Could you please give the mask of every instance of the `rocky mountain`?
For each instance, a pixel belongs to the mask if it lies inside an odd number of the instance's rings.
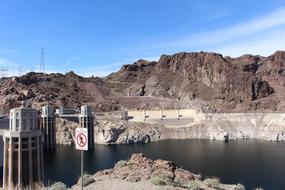
[[[285,111],[285,51],[278,51],[272,55],[267,57],[249,55],[245,55],[235,58],[222,56],[221,54],[204,52],[187,53],[183,52],[172,55],[162,55],[159,60],[150,62],[145,60],[139,60],[132,64],[122,66],[120,70],[104,78],[93,77],[87,78],[79,76],[72,72],[61,74],[53,74],[29,73],[21,77],[16,77],[0,80],[0,108],[4,114],[11,108],[22,105],[39,107],[48,101],[57,106],[66,106],[77,107],[85,103],[93,104],[97,111],[115,110],[124,107],[137,109],[166,106],[167,107],[188,107],[193,105],[193,102],[198,102],[198,106],[205,111],[218,112],[271,111]]]
[[[64,75],[59,73],[55,74],[29,73],[21,77],[15,77],[5,80],[1,82],[0,91],[0,104],[2,105],[2,109],[6,112],[11,108],[16,107],[21,105],[39,107],[48,102],[55,105],[59,105],[73,107],[79,107],[83,103],[90,103],[104,101],[105,97],[109,95],[109,89],[105,86],[105,82],[100,78],[86,78],[79,76],[72,72],[70,72]]]
[[[198,52],[200,53],[179,53],[172,55],[162,55],[158,62],[149,62],[141,59],[133,64],[123,66],[119,71],[108,76],[106,82],[113,94],[123,94],[129,96],[149,96],[173,98],[180,101],[191,101],[198,99],[202,100],[208,103],[212,111],[230,111],[269,110],[271,111],[284,110],[283,101],[284,103],[284,78],[285,52],[281,51],[277,51],[276,53],[268,57],[245,55],[237,58],[225,57],[216,53]]]

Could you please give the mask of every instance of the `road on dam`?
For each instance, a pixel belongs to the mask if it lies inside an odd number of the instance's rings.
[[[181,109],[179,110],[175,109],[169,110],[141,110],[140,111],[136,110],[130,110],[128,111],[128,115],[129,121],[136,122],[145,122],[155,124],[161,124],[167,126],[178,126],[176,127],[182,126],[186,126],[190,124],[194,121],[194,115],[195,110],[185,109]]]

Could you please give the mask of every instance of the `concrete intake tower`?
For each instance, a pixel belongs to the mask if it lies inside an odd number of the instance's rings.
[[[10,110],[10,121],[9,130],[5,131],[3,135],[4,145],[4,152],[3,175],[3,189],[13,189],[17,187],[29,187],[29,189],[33,189],[33,184],[39,182],[43,182],[43,162],[42,139],[42,135],[41,131],[38,127],[38,121],[37,110],[30,108],[26,108],[23,107]]]
[[[46,150],[50,150],[55,148],[56,146],[56,136],[55,119],[55,115],[53,106],[48,104],[42,107],[41,122],[41,127],[43,135],[43,148]]]

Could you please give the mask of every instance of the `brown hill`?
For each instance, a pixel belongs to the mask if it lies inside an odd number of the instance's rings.
[[[58,106],[63,105],[61,106],[78,107],[84,103],[91,103],[103,101],[105,97],[110,93],[107,87],[106,89],[105,82],[100,78],[86,78],[79,76],[72,72],[70,72],[64,75],[62,74],[51,74],[33,73],[29,73],[21,77],[14,77],[3,82],[0,87],[0,93],[1,103],[5,113],[11,108],[22,105],[29,106],[39,107],[44,104],[48,102]]]
[[[225,57],[219,54],[202,52],[196,53],[179,53],[172,55],[162,55],[158,62],[149,62],[142,64],[138,61],[130,65],[124,65],[119,71],[108,76],[106,82],[111,90],[111,94],[119,95],[140,96],[149,96],[173,98],[180,101],[192,101],[196,99],[202,100],[208,103],[211,109],[217,111],[233,111],[266,110],[271,111],[284,110],[283,102],[285,102],[283,94],[284,86],[285,52],[281,51],[277,51],[276,53],[268,57],[245,55],[237,58]]]
[[[91,103],[100,111],[120,109],[120,104],[126,107],[132,108],[153,107],[160,106],[175,107],[180,106],[189,107],[194,102],[199,102],[198,105],[211,111],[229,112],[234,111],[285,111],[285,51],[278,51],[269,57],[246,55],[237,58],[225,57],[216,53],[198,52],[200,53],[179,53],[172,55],[162,55],[158,62],[150,62],[145,60],[141,60],[129,65],[125,65],[117,72],[111,74],[105,78],[86,78],[79,76],[72,72],[65,74],[53,74],[29,73],[21,77],[16,77],[0,80],[0,104],[6,113],[11,108],[21,105],[33,106],[38,107],[47,102],[57,105],[77,107],[84,103]]]

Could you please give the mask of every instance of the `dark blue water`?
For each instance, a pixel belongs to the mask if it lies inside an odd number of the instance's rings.
[[[165,140],[167,141],[153,142],[149,144],[121,145],[114,145],[110,146],[102,145],[96,145],[94,150],[89,152],[85,152],[85,171],[92,174],[99,170],[112,168],[117,161],[130,158],[131,154],[141,152],[150,158],[155,159],[159,158],[174,161],[179,166],[183,168],[206,177],[215,176],[220,178],[223,183],[242,183],[249,189],[256,187],[263,187],[264,189],[285,190],[285,142],[278,143],[254,140],[249,140],[226,143],[218,141],[204,140]],[[80,153],[70,146],[58,146],[56,150],[44,153],[44,163],[46,183],[61,181],[70,186],[76,183],[79,177],[80,167]],[[3,146],[1,137],[0,144],[0,160],[3,160]],[[0,119],[0,128],[8,128],[7,121],[3,123]],[[2,172],[0,172],[0,177],[2,177]]]
[[[153,142],[149,144],[123,145],[114,145],[110,146],[102,145],[96,145],[94,151],[85,153],[85,171],[92,174],[99,170],[110,168],[119,160],[130,158],[131,154],[141,152],[150,158],[155,159],[160,158],[176,162],[178,166],[204,176],[216,176],[220,178],[223,183],[242,183],[249,189],[256,187],[262,187],[265,189],[285,189],[285,143],[267,142],[252,140],[226,143],[217,141],[205,140],[165,140],[167,141]],[[80,153],[70,146],[58,146],[56,151],[45,153],[45,176],[47,181],[61,181],[70,186],[76,183],[79,177],[80,167]]]

